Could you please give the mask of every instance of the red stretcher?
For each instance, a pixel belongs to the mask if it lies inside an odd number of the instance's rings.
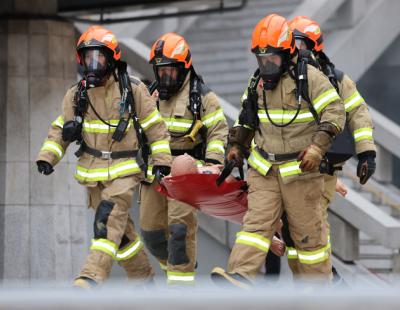
[[[216,181],[219,175],[215,174],[188,174],[173,177],[169,176],[165,177],[161,180],[160,185],[157,189],[157,191],[171,198],[188,204],[202,211],[203,213],[239,224],[241,224],[244,216],[247,210],[247,192],[243,189],[245,186],[245,181],[241,180],[237,180],[232,182],[228,182],[224,181],[220,186],[217,186]]]

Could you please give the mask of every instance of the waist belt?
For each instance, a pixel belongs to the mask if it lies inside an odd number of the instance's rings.
[[[297,158],[300,153],[300,152],[289,153],[281,154],[274,154],[266,152],[260,148],[258,147],[256,147],[257,152],[259,152],[261,156],[265,158],[267,160],[273,162],[285,161],[297,159]]]
[[[104,159],[118,159],[123,158],[136,157],[139,151],[135,150],[119,151],[112,152],[102,151],[95,149],[92,148],[86,145],[86,143],[82,142],[81,146],[77,152],[75,153],[78,157],[84,152],[96,157]]]

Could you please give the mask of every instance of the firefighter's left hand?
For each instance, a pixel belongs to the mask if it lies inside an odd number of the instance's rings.
[[[375,163],[376,152],[374,151],[366,151],[359,154],[358,155],[359,163],[358,161],[357,171],[357,175],[359,179],[360,184],[365,184],[368,180],[374,173],[376,168],[376,161]]]
[[[276,255],[280,257],[284,255],[285,254],[286,246],[284,242],[280,239],[275,236],[274,236],[272,240],[270,250]]]
[[[300,161],[301,161],[300,165],[300,169],[304,172],[315,170],[320,164],[323,156],[323,152],[320,148],[313,144],[309,146],[303,151],[299,154],[298,159]]]
[[[348,190],[345,184],[343,183],[338,179],[337,180],[335,190],[338,193],[343,197],[345,197],[347,194]]]

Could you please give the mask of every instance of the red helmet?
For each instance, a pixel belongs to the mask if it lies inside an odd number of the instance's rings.
[[[293,32],[295,39],[304,39],[308,40],[309,44],[309,49],[314,50],[317,52],[322,51],[324,47],[323,40],[323,35],[320,28],[320,25],[316,22],[305,16],[297,16],[288,24]]]

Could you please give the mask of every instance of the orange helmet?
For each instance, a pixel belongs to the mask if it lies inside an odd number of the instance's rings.
[[[251,51],[256,54],[263,54],[273,52],[284,51],[288,50],[290,54],[293,54],[295,50],[295,43],[293,38],[292,33],[287,22],[285,18],[279,15],[275,14],[270,14],[259,21],[253,31],[252,36],[252,42]]]
[[[77,51],[77,60],[79,64],[82,64],[82,60],[80,54],[81,51],[86,48],[100,47],[108,49],[112,53],[112,58],[116,61],[120,60],[121,56],[121,51],[117,40],[115,36],[112,32],[101,26],[94,25],[88,28],[80,37],[78,41],[76,49]]]
[[[320,27],[318,23],[305,16],[297,16],[288,24],[293,32],[294,37],[297,39],[306,39],[310,44],[309,49],[314,50],[318,52],[322,51],[324,47],[323,40],[323,36]]]
[[[192,61],[191,54],[189,46],[183,37],[175,33],[166,33],[159,38],[153,45],[151,49],[150,58],[149,63],[155,65],[165,65],[175,63],[183,63],[185,69],[189,69],[192,65]]]

